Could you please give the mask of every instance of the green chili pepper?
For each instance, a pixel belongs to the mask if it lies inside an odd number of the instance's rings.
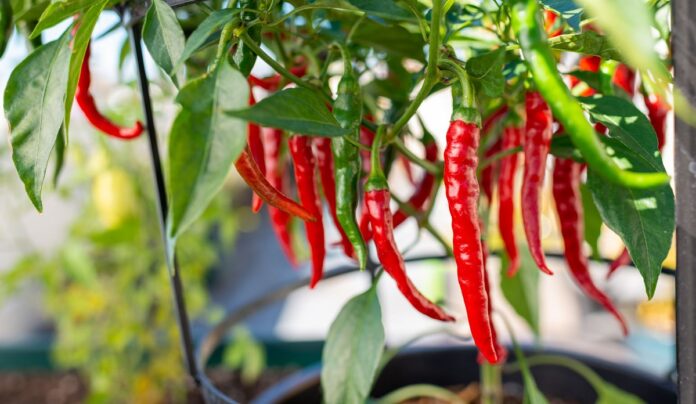
[[[538,90],[549,105],[555,118],[560,122],[568,133],[575,146],[579,149],[588,164],[608,181],[631,188],[649,188],[668,183],[670,177],[663,173],[641,173],[621,170],[608,155],[593,128],[586,118],[581,106],[564,83],[557,70],[555,60],[547,43],[547,39],[541,22],[537,0],[512,0],[512,24],[521,48]]]
[[[353,247],[355,256],[361,269],[365,268],[367,261],[367,247],[361,235],[355,216],[359,176],[361,171],[361,163],[359,149],[344,138],[349,137],[355,142],[359,142],[359,130],[362,117],[362,103],[361,92],[357,77],[352,67],[349,52],[343,48],[341,49],[345,64],[344,73],[338,86],[337,95],[333,108],[334,115],[341,127],[351,129],[350,133],[342,137],[332,138],[332,149],[334,157],[336,189],[336,213],[340,224]]]

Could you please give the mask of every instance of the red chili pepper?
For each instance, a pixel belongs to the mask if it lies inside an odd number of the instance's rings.
[[[629,333],[624,319],[607,296],[595,286],[589,272],[588,260],[582,250],[584,238],[583,212],[579,188],[582,165],[569,159],[556,159],[553,171],[553,193],[565,247],[564,254],[572,276],[587,295],[599,303],[619,321],[624,334]]]
[[[486,295],[489,295],[489,303],[488,307],[489,311],[489,316],[491,319],[491,329],[498,357],[499,362],[505,362],[507,355],[507,350],[499,342],[496,329],[492,320],[493,307],[492,306],[492,299],[490,299],[490,276],[488,269],[487,263],[488,257],[488,250],[486,244],[482,239],[482,247],[484,270],[484,278]],[[479,352],[478,362],[481,363],[483,362],[483,357]],[[481,228],[483,223],[480,223]]]
[[[369,241],[372,237],[370,226],[370,222],[365,201],[363,199],[360,216],[358,221],[360,232],[364,241]],[[375,137],[375,133],[371,130],[361,125],[360,130],[360,141],[364,146],[372,147]],[[366,175],[370,173],[371,169],[370,152],[362,149],[360,150],[363,173]],[[366,116],[365,119],[372,121],[371,116]]]
[[[582,71],[595,72],[599,71],[601,62],[601,58],[597,56],[584,56],[579,59],[578,65],[578,69]],[[596,90],[588,86],[580,95],[583,96],[591,96],[595,94]],[[581,82],[578,78],[574,76],[570,76],[570,87],[573,88]]]
[[[485,278],[480,226],[478,219],[478,210],[479,186],[476,179],[478,160],[477,151],[479,144],[480,133],[477,125],[461,119],[456,111],[447,133],[447,145],[444,155],[444,180],[449,207],[452,219],[453,237],[453,249],[457,268],[459,284],[462,292],[473,338],[479,350],[489,363],[497,363],[500,359],[496,351],[496,344],[489,312],[489,302],[485,287]]]
[[[81,67],[81,71],[75,95],[77,103],[87,119],[95,128],[103,132],[109,136],[124,140],[131,140],[140,136],[144,130],[142,123],[138,121],[133,128],[124,128],[117,125],[101,114],[96,105],[96,103],[90,91],[91,81],[91,74],[89,64],[91,53],[89,44]]]
[[[656,94],[644,94],[643,97],[648,112],[648,116],[657,136],[658,146],[661,151],[664,146],[666,137],[666,124],[670,109],[669,103],[667,103]]]
[[[612,80],[614,84],[615,84],[627,93],[631,97],[633,97],[635,93],[635,80],[636,76],[634,71],[624,64],[619,64],[616,69]]]
[[[407,157],[403,155],[399,155],[399,161],[401,164],[403,168],[406,175],[406,177],[411,185],[416,185],[416,181],[414,173],[410,162]]]
[[[431,173],[426,171],[421,180],[416,186],[414,191],[410,198],[408,199],[407,204],[417,211],[420,212],[424,211],[426,202],[430,199],[435,183],[435,176]],[[425,136],[423,142],[425,149],[425,159],[430,162],[434,162],[437,161],[438,153],[438,147],[435,139],[430,136]],[[407,213],[399,209],[393,214],[393,227],[396,228],[404,222],[408,217]]]
[[[502,159],[500,163],[500,172],[498,180],[499,210],[499,219],[498,221],[499,231],[505,247],[506,253],[509,259],[509,265],[507,269],[507,276],[513,276],[518,271],[520,263],[520,259],[515,237],[514,214],[515,211],[514,202],[515,180],[518,163],[518,154],[516,153]],[[522,139],[523,129],[515,126],[509,126],[504,129],[502,137],[502,149],[505,150],[520,146]]]
[[[312,150],[310,137],[302,136],[292,136],[289,141],[289,147],[293,162],[295,177],[297,184],[299,198],[303,206],[318,219],[314,222],[305,222],[305,229],[310,248],[312,265],[312,274],[310,284],[310,288],[314,288],[318,282],[322,279],[325,254],[325,245],[324,230],[321,209],[321,204],[315,179],[315,161]]]
[[[549,38],[552,38],[561,35],[563,32],[563,28],[561,27],[554,29],[557,19],[558,15],[553,12],[549,10],[545,10],[544,15],[545,22],[544,26]]]
[[[524,157],[524,171],[521,194],[522,195],[521,208],[525,232],[530,252],[538,267],[547,274],[553,274],[547,266],[541,242],[540,222],[541,218],[540,207],[540,193],[544,180],[546,168],[546,162],[550,147],[553,121],[549,107],[538,92],[529,92],[526,96],[526,118],[525,135],[523,143]]]
[[[481,173],[480,185],[490,205],[493,194],[493,183],[494,171],[498,165],[492,164],[484,168]],[[487,118],[484,121],[482,129],[482,134],[483,138],[487,138],[490,136],[493,129],[497,124],[506,114],[508,109],[507,105],[504,105],[497,109]],[[487,149],[484,155],[487,158],[491,157],[496,154],[501,150],[502,143],[499,138],[491,147]]]
[[[269,179],[265,178],[256,164],[248,148],[245,148],[241,155],[235,163],[236,168],[242,178],[252,190],[262,198],[267,203],[273,207],[306,221],[317,221],[315,216],[277,189],[267,173]]]
[[[378,257],[385,270],[395,281],[398,288],[416,310],[434,319],[442,321],[454,321],[453,317],[445,313],[440,307],[423,296],[407,276],[405,262],[397,247],[393,234],[393,220],[390,205],[391,198],[387,181],[381,168],[379,152],[383,127],[373,148],[371,172],[365,188],[364,198],[373,234]]]
[[[249,121],[248,128],[248,143],[250,151],[254,159],[262,174],[265,176],[266,170],[264,147],[261,137],[261,131],[259,126]],[[252,211],[256,213],[261,209],[263,200],[254,192],[252,202]],[[249,97],[249,106],[253,106],[256,102],[253,92],[250,88]]]
[[[615,259],[611,262],[606,278],[609,279],[618,268],[622,266],[629,265],[631,262],[631,258],[628,250],[624,247],[620,255]]]
[[[283,134],[282,130],[269,128],[262,128],[262,139],[265,146],[266,178],[269,184],[275,189],[284,190],[286,186],[285,176],[286,168],[281,155],[281,147],[283,138]],[[292,216],[282,210],[276,208],[269,204],[268,211],[271,222],[272,228],[280,245],[288,260],[292,266],[297,266],[297,258],[292,246],[292,239],[290,231]]]
[[[253,85],[264,89],[269,91],[273,91],[277,90],[279,86],[281,81],[281,77],[278,73],[274,75],[269,77],[263,78],[259,78],[250,74],[249,78],[249,82]],[[307,69],[307,65],[304,65],[291,68],[290,71],[293,75],[300,78],[306,75]]]
[[[349,257],[354,257],[354,252],[353,247],[338,220],[336,213],[336,196],[334,172],[333,155],[331,148],[331,138],[317,137],[314,139],[316,162],[319,170],[324,196],[327,202],[333,222],[340,234],[341,238],[340,243],[344,249],[344,253]]]

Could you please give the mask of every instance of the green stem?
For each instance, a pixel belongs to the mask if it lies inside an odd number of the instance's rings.
[[[463,404],[465,403],[459,396],[448,390],[442,387],[425,384],[414,384],[416,385],[406,386],[396,390],[380,399],[377,403],[384,404],[395,404],[400,403],[421,397],[428,397],[437,399],[446,402],[455,404]]]
[[[400,132],[408,123],[411,118],[415,114],[422,103],[427,97],[432,89],[438,81],[438,66],[440,42],[440,26],[442,14],[442,7],[441,0],[434,0],[432,9],[427,66],[421,88],[416,96],[402,116],[396,121],[386,141],[388,143],[397,137]]]
[[[484,362],[480,367],[481,389],[481,404],[492,404],[501,403],[503,398],[502,387],[502,376],[501,367]]]
[[[402,210],[410,216],[416,217],[420,226],[431,234],[442,246],[448,256],[453,256],[454,254],[452,248],[447,241],[429,222],[426,217],[424,217],[423,213],[414,208],[412,205],[401,200],[392,194],[391,197],[397,204],[400,210]]]
[[[215,60],[213,66],[217,66],[224,56],[227,50],[227,46],[233,33],[234,27],[236,25],[236,21],[233,20],[225,25],[221,33],[217,48]]]
[[[518,146],[503,150],[497,153],[486,159],[482,160],[477,169],[477,173],[479,174],[488,166],[508,156],[522,151],[522,146]]]
[[[372,146],[370,158],[371,167],[370,178],[378,178],[384,181],[385,177],[381,164],[380,153],[385,131],[385,127],[384,125],[378,127]]]
[[[605,382],[591,369],[586,366],[582,363],[566,357],[551,355],[539,355],[527,358],[527,364],[530,366],[549,365],[553,365],[565,367],[577,373],[583,378],[596,390],[600,390]],[[505,366],[505,372],[516,372],[520,370],[520,365],[517,363],[513,363]]]
[[[442,167],[429,161],[423,159],[417,156],[407,148],[403,141],[399,138],[395,138],[393,144],[396,149],[405,157],[410,161],[432,174],[439,175],[443,172]]]

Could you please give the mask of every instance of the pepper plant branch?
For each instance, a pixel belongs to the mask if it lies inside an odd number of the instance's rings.
[[[442,7],[441,0],[434,0],[433,4],[431,20],[429,44],[427,65],[421,88],[402,116],[395,122],[385,143],[389,143],[395,139],[403,128],[407,125],[409,121],[416,113],[422,103],[430,93],[432,89],[438,81],[438,65],[440,46],[440,22],[442,15]]]
[[[421,227],[430,233],[442,246],[446,253],[450,257],[454,255],[452,248],[448,243],[444,237],[432,226],[427,219],[420,220],[423,214],[415,209],[412,205],[401,200],[392,194],[391,198],[396,202],[400,209],[407,213],[408,215],[416,217],[418,219],[420,227]]]
[[[481,161],[478,167],[477,172],[479,174],[488,166],[508,156],[522,151],[522,146],[516,146],[518,147],[509,148],[501,151]]]
[[[417,156],[411,151],[407,148],[402,139],[396,137],[393,142],[394,147],[405,157],[410,161],[419,166],[425,170],[433,174],[440,175],[442,172],[442,167],[439,165],[428,161]]]

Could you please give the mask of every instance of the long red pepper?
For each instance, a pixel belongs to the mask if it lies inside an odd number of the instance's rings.
[[[659,150],[661,150],[664,146],[666,135],[666,124],[670,109],[671,109],[668,103],[667,103],[657,95],[652,93],[643,96],[643,97],[648,113],[648,117],[654,128],[657,136]]]
[[[627,93],[631,97],[633,97],[635,93],[635,80],[636,76],[634,71],[624,64],[619,64],[614,72],[614,76],[612,80],[614,84],[615,84]]]
[[[573,277],[586,294],[599,303],[619,321],[624,334],[628,333],[626,322],[606,294],[597,288],[590,276],[588,260],[582,250],[584,239],[583,212],[579,187],[582,164],[569,159],[556,159],[553,171],[553,195],[556,205],[560,226],[565,248],[564,253],[567,263]]]
[[[262,138],[265,147],[266,177],[269,183],[277,189],[284,190],[286,185],[285,178],[285,166],[284,161],[281,157],[281,147],[283,138],[283,134],[282,130],[267,128],[262,128]],[[292,246],[292,239],[290,231],[290,227],[292,223],[292,217],[282,210],[277,209],[272,206],[268,206],[268,213],[271,221],[272,229],[281,247],[291,265],[297,266],[297,258]]]
[[[248,143],[250,151],[254,159],[262,174],[265,176],[266,170],[264,147],[261,137],[261,131],[259,126],[254,123],[250,122],[248,124]],[[261,209],[263,200],[254,192],[252,202],[252,211],[257,212]],[[249,97],[249,106],[253,106],[256,102],[253,92],[250,88]]]
[[[518,154],[515,153],[502,159],[500,163],[500,172],[498,180],[499,210],[498,224],[500,233],[509,261],[509,265],[507,269],[508,276],[512,276],[518,271],[520,264],[520,259],[515,237],[514,214],[515,210],[514,201],[515,181],[518,162]],[[505,150],[519,146],[521,142],[523,133],[523,129],[519,127],[511,125],[506,127],[503,131],[502,138],[502,149]]]
[[[485,289],[485,278],[480,226],[478,219],[478,210],[479,186],[476,179],[476,173],[478,162],[477,150],[479,145],[480,131],[476,124],[462,119],[456,112],[447,133],[447,146],[444,153],[444,180],[449,207],[452,219],[454,256],[457,266],[458,280],[463,296],[473,338],[479,350],[488,362],[496,364],[499,360],[489,310],[488,296]]]
[[[482,128],[482,137],[485,139],[492,135],[492,132],[495,127],[506,114],[508,110],[508,105],[503,105],[496,110],[484,120]],[[496,164],[492,164],[485,167],[481,172],[481,176],[480,185],[483,192],[487,199],[489,204],[491,203],[493,194],[493,182],[494,170],[497,166]],[[487,158],[491,157],[501,150],[502,143],[499,138],[493,145],[487,149],[484,155]]]
[[[279,86],[281,81],[281,77],[278,73],[274,75],[269,77],[263,78],[259,78],[250,74],[249,78],[249,82],[253,85],[264,89],[269,91],[273,91],[277,90]],[[293,75],[301,78],[306,75],[307,69],[306,65],[291,67],[290,71]]]
[[[301,206],[278,190],[273,183],[265,178],[256,164],[251,155],[250,151],[246,148],[235,163],[235,167],[242,178],[252,190],[271,206],[288,214],[294,215],[303,220],[308,221],[316,221],[316,217]]]
[[[316,162],[318,167],[323,192],[329,208],[331,216],[335,226],[339,232],[341,238],[340,243],[344,249],[344,253],[349,257],[353,257],[354,253],[352,245],[339,222],[336,213],[336,189],[334,174],[333,154],[331,148],[331,139],[323,137],[315,137],[314,141]]]
[[[444,312],[440,307],[423,296],[407,276],[404,259],[399,251],[393,236],[393,220],[390,208],[391,197],[387,181],[382,170],[379,155],[379,150],[384,128],[380,128],[380,132],[373,148],[371,173],[365,187],[364,197],[373,234],[378,257],[385,270],[395,281],[398,288],[416,310],[434,319],[442,321],[454,321],[453,317]]]
[[[430,199],[435,183],[435,175],[426,171],[421,180],[417,183],[414,191],[406,203],[419,212],[425,211],[425,203]],[[437,162],[438,152],[438,147],[434,138],[430,135],[424,136],[423,143],[425,150],[425,159],[430,162]],[[404,222],[408,217],[407,213],[400,209],[393,214],[393,227],[396,228]]]
[[[91,73],[89,63],[91,54],[90,45],[88,45],[82,65],[75,96],[78,105],[85,115],[88,121],[96,128],[109,136],[124,140],[131,140],[140,136],[143,132],[144,128],[141,122],[136,122],[134,127],[130,128],[124,128],[117,125],[101,114],[90,91],[91,81]]]
[[[521,208],[525,232],[530,252],[538,267],[547,274],[553,274],[547,266],[541,242],[540,222],[541,218],[540,207],[540,192],[543,186],[546,168],[546,162],[550,147],[553,121],[549,107],[538,92],[528,92],[526,96],[526,117],[525,134],[523,143],[524,157],[524,171],[521,194],[522,195]]]
[[[482,249],[484,269],[484,278],[486,295],[489,296],[489,302],[488,307],[489,313],[489,317],[491,317],[491,329],[496,350],[498,357],[499,362],[504,362],[507,356],[507,351],[504,346],[499,343],[497,332],[494,324],[492,320],[493,307],[492,304],[492,299],[490,299],[490,274],[488,270],[487,262],[489,253],[486,244],[482,239]],[[482,355],[479,354],[479,362],[482,362]],[[483,227],[481,222],[479,226]]]
[[[315,171],[316,167],[311,144],[311,139],[306,136],[296,136],[291,137],[289,141],[289,148],[292,157],[299,198],[303,206],[318,219],[313,222],[305,222],[305,229],[310,248],[312,267],[312,273],[310,283],[310,288],[314,288],[318,282],[322,279],[325,255],[325,239],[320,200],[315,179]]]

